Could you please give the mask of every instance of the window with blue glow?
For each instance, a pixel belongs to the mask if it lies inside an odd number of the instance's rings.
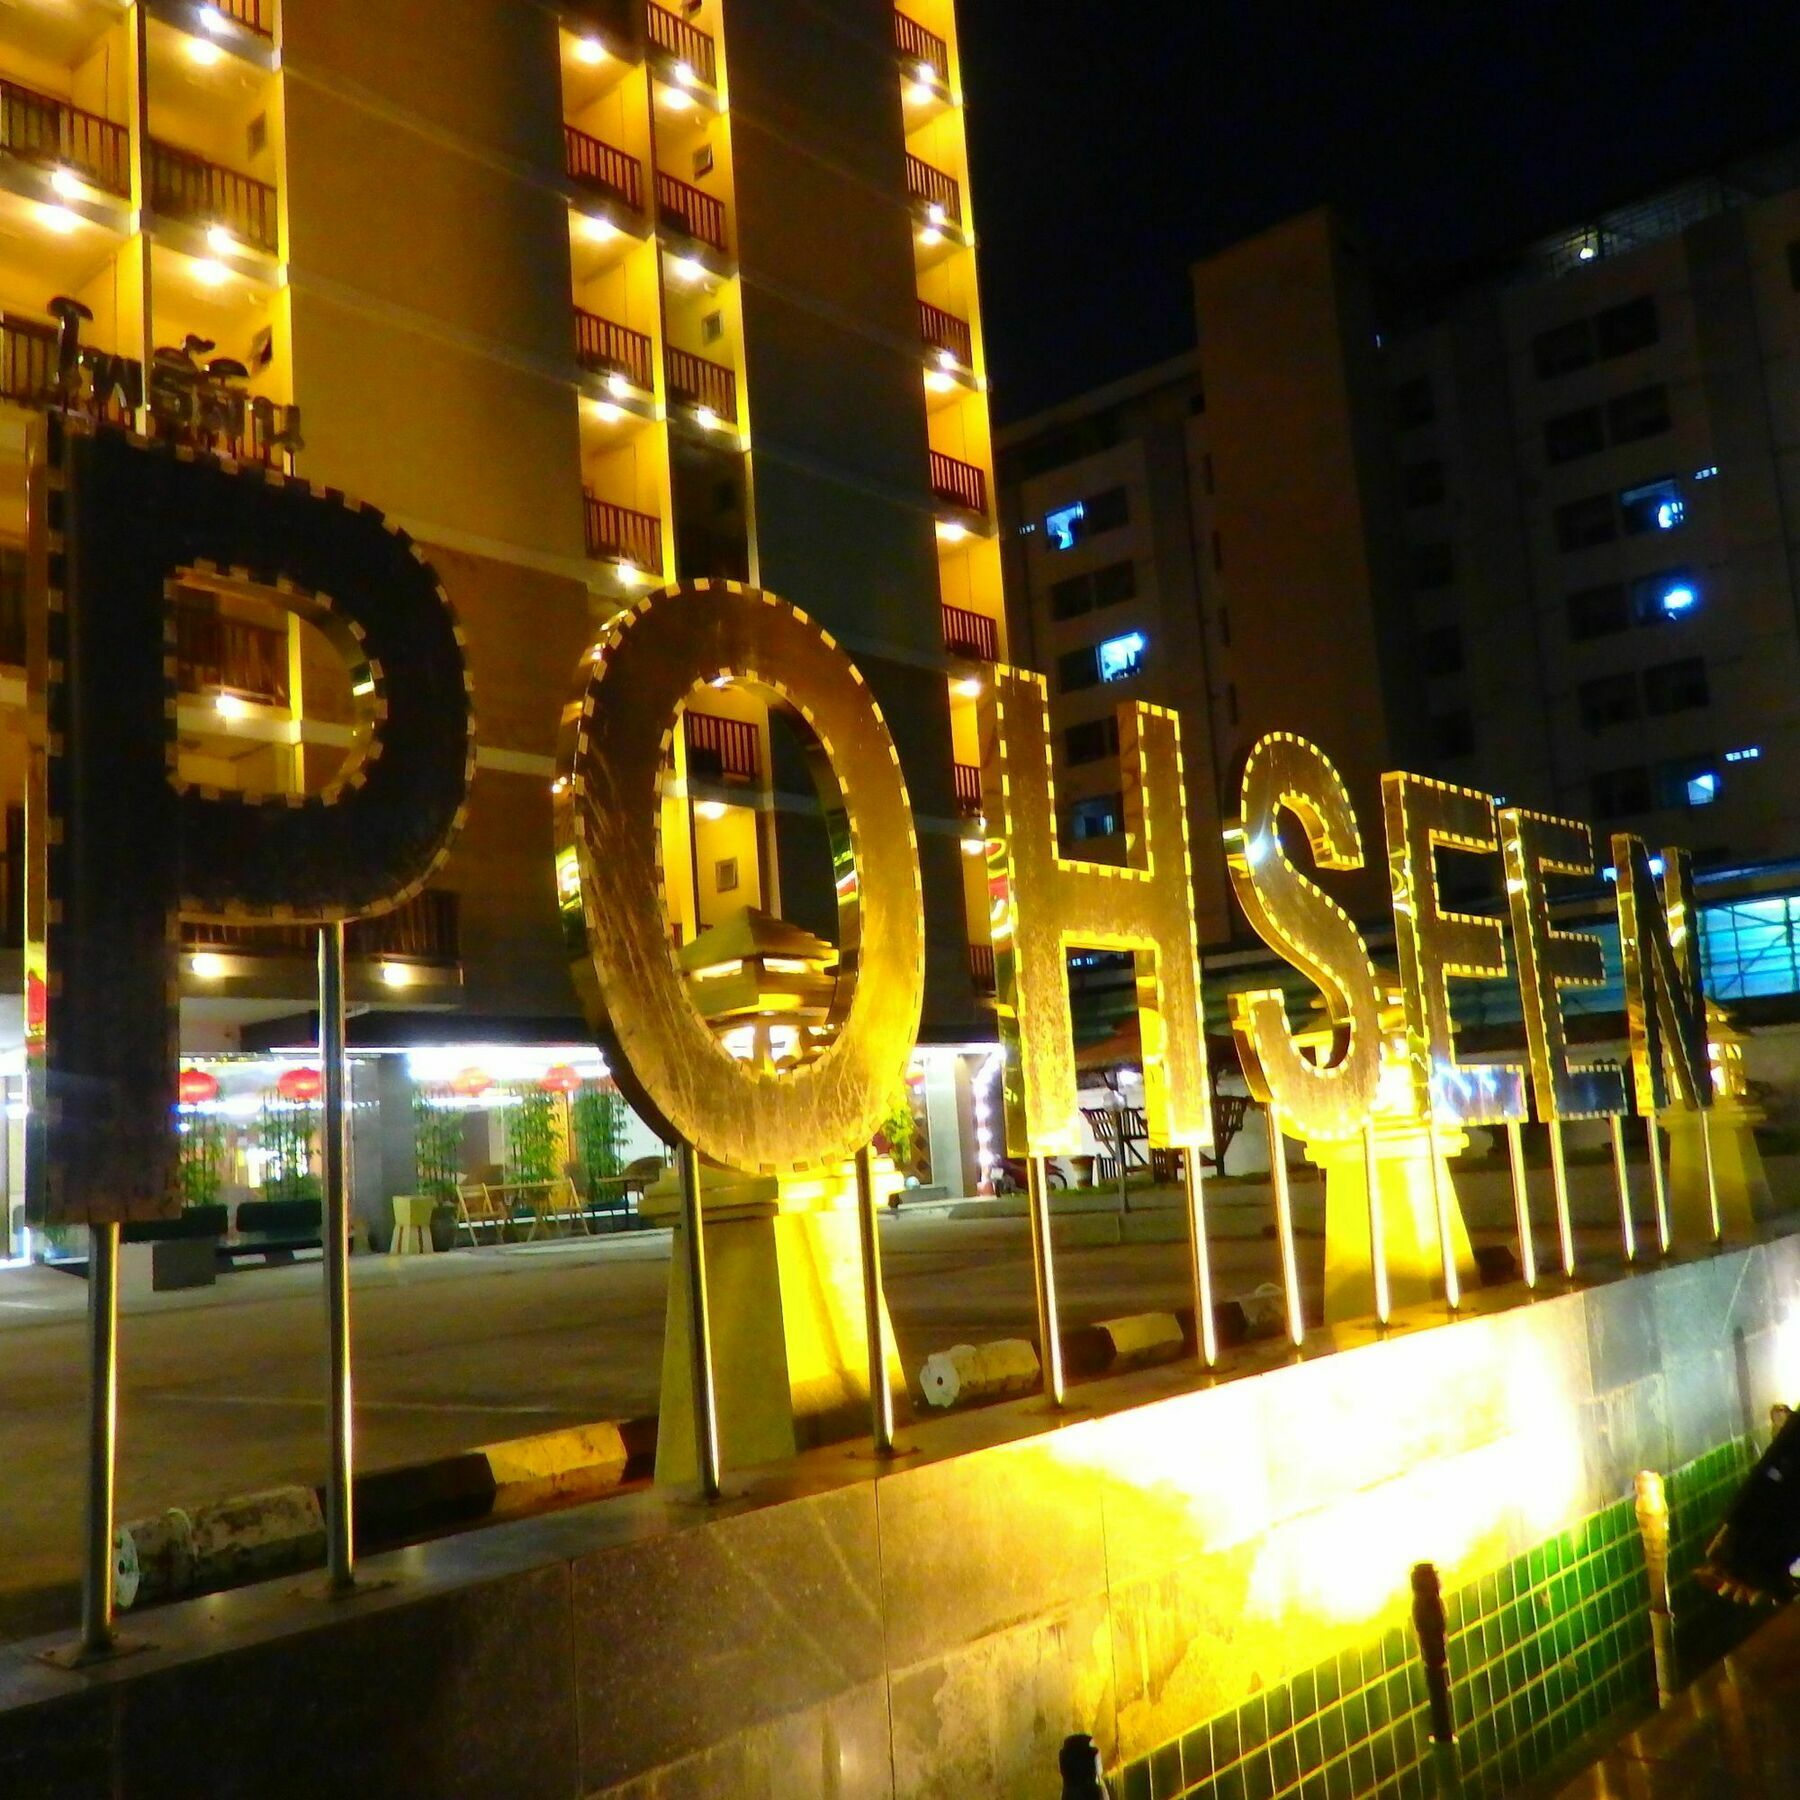
[[[1619,501],[1626,532],[1634,535],[1679,529],[1686,521],[1686,510],[1679,483],[1673,476],[1620,492]]]
[[[1065,551],[1073,549],[1081,537],[1080,527],[1085,518],[1085,502],[1077,502],[1071,505],[1048,513],[1045,517],[1045,528],[1052,548]]]
[[[1633,614],[1641,624],[1650,624],[1687,617],[1699,608],[1702,596],[1700,586],[1692,570],[1685,568],[1663,570],[1634,580],[1631,586]]]
[[[1140,672],[1147,648],[1147,639],[1142,632],[1133,632],[1103,641],[1098,647],[1097,654],[1100,678],[1104,682],[1120,681]]]

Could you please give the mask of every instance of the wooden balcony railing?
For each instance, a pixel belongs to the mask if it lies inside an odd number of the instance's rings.
[[[58,331],[55,325],[25,319],[9,313],[0,317],[0,397],[24,405],[42,405],[56,384]]]
[[[924,205],[941,207],[947,221],[960,225],[963,218],[960,185],[954,178],[908,152],[906,159],[907,187],[910,197]]]
[[[666,353],[666,368],[669,397],[673,401],[710,409],[723,421],[736,424],[738,416],[736,376],[731,369],[671,346]]]
[[[570,179],[586,189],[617,199],[633,211],[641,211],[643,206],[642,169],[636,158],[573,126],[564,124],[566,171]]]
[[[952,314],[921,299],[919,305],[921,337],[926,346],[949,352],[962,367],[971,367],[973,363],[972,333],[968,323]]]
[[[175,607],[177,683],[185,693],[226,693],[270,706],[285,707],[290,698],[287,630],[280,627],[263,625],[224,615],[203,606],[178,601]]]
[[[724,252],[729,250],[725,209],[721,202],[692,185],[662,171],[657,171],[656,186],[659,217],[665,225],[670,225],[697,240]]]
[[[47,167],[64,166],[85,177],[95,185],[123,197],[130,197],[130,150],[128,129],[69,103],[8,80],[0,79],[0,148],[23,160]]]
[[[983,994],[991,994],[997,991],[997,978],[994,947],[990,944],[971,944],[969,948],[969,963],[971,978],[977,991]]]
[[[249,30],[264,36],[272,36],[273,0],[208,0],[212,6]]]
[[[978,467],[933,450],[930,454],[930,485],[934,496],[950,505],[972,512],[986,515],[985,473]]]
[[[429,888],[386,914],[351,922],[346,929],[346,954],[353,960],[402,959],[443,965],[460,962],[460,910],[458,893]],[[317,929],[292,925],[243,925],[185,920],[181,923],[184,947],[189,950],[220,950],[250,955],[311,958],[317,955]]]
[[[911,64],[928,66],[936,78],[943,80],[949,73],[949,53],[946,41],[900,10],[894,13],[895,43],[897,52]]]
[[[146,168],[150,209],[160,215],[199,225],[221,225],[247,243],[274,253],[277,247],[277,192],[272,186],[177,147],[150,138],[147,145]]]
[[[759,735],[755,724],[689,709],[684,716],[689,778],[755,780],[759,773]]]
[[[943,633],[946,650],[952,654],[986,662],[998,661],[998,629],[995,621],[988,616],[971,610],[944,603],[941,608]]]
[[[597,559],[624,562],[652,574],[662,573],[662,522],[656,516],[613,504],[589,493],[584,493],[587,554]]]
[[[717,87],[716,47],[713,38],[678,15],[661,6],[652,3],[647,6],[647,35],[650,42],[690,68],[709,87]]]
[[[617,324],[599,315],[576,308],[577,358],[583,368],[599,374],[621,373],[638,389],[648,391],[653,387],[652,359],[653,347],[650,337]]]
[[[965,817],[979,816],[983,810],[982,772],[979,766],[954,763],[953,767],[954,795],[959,814]],[[983,660],[995,660],[990,656]]]

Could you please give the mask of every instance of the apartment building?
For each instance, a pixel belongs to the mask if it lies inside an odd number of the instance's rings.
[[[1791,801],[1800,619],[1800,155],[1764,155],[1585,221],[1426,297],[1394,291],[1345,221],[1321,210],[1196,266],[1197,353],[1002,433],[1002,500],[1020,631],[1052,674],[1072,837],[1107,828],[1118,767],[1093,720],[1130,692],[1192,708],[1188,736],[1208,739],[1216,792],[1189,795],[1200,839],[1230,807],[1236,762],[1258,732],[1276,725],[1314,735],[1343,765],[1367,835],[1379,828],[1372,781],[1380,766],[1406,766],[1696,851],[1716,990],[1739,997],[1800,990],[1794,911],[1800,820]],[[1208,939],[1221,946],[1244,934],[1204,870],[1199,901]],[[1350,904],[1379,920],[1384,895],[1365,887]]]
[[[676,0],[529,0],[419,12],[395,0],[21,0],[0,10],[0,665],[9,927],[18,942],[23,454],[30,414],[57,399],[58,340],[72,307],[87,363],[75,405],[236,457],[265,461],[378,504],[425,545],[465,623],[480,748],[469,825],[434,890],[351,933],[353,1042],[380,1049],[579,1045],[582,1031],[557,925],[550,853],[555,726],[582,648],[618,608],[664,579],[729,578],[765,585],[814,614],[863,666],[896,734],[918,816],[931,932],[926,1037],[954,1045],[992,1036],[982,992],[985,904],[962,844],[980,668],[1006,645],[960,76],[952,0]],[[830,863],[787,727],[729,688],[687,707],[664,800],[670,930],[684,944],[747,904],[832,929]],[[218,785],[297,790],[326,780],[350,741],[352,705],[335,658],[291,615],[186,572],[177,617],[183,768]],[[195,1053],[300,1042],[312,985],[306,935],[187,926],[183,1031]]]

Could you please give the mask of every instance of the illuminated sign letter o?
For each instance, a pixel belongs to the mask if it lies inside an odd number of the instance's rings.
[[[893,741],[860,672],[827,633],[798,609],[771,595],[730,583],[700,582],[669,588],[625,612],[590,653],[583,688],[564,714],[557,799],[558,884],[567,947],[590,1020],[631,1102],[668,1141],[685,1140],[724,1165],[764,1175],[833,1167],[869,1143],[888,1111],[913,1049],[923,1001],[922,890],[911,808]],[[780,1074],[741,1063],[722,1046],[690,998],[661,903],[661,797],[680,708],[708,683],[727,677],[800,724],[813,749],[815,773],[832,840],[839,923],[838,1029],[818,1059]]]

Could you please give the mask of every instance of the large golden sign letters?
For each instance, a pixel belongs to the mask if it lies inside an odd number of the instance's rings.
[[[1690,859],[1685,850],[1664,849],[1660,897],[1647,846],[1637,837],[1621,833],[1613,836],[1628,1029],[1637,1108],[1648,1117],[1668,1104],[1671,1096],[1687,1109],[1705,1109],[1713,1104]]]

